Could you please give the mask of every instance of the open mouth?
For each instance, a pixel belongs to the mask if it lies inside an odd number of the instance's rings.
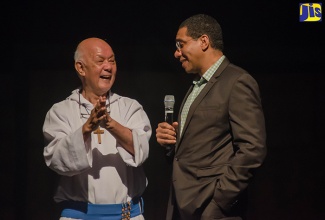
[[[100,77],[101,79],[110,80],[111,78],[111,76],[109,75],[101,75]]]

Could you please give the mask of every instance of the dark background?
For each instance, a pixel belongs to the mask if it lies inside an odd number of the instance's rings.
[[[299,22],[299,1],[293,1],[150,1],[146,2],[132,1],[25,1],[1,2],[2,55],[1,82],[2,108],[0,158],[2,195],[0,199],[0,219],[45,219],[54,220],[59,218],[58,210],[52,198],[58,178],[56,174],[45,166],[42,154],[43,148],[42,126],[46,112],[54,103],[66,98],[79,84],[73,65],[73,53],[78,43],[85,38],[96,36],[107,40],[113,48],[117,57],[118,71],[117,80],[112,90],[121,95],[137,99],[143,106],[151,121],[153,132],[150,142],[150,155],[145,165],[149,185],[144,195],[145,203],[145,218],[151,220],[164,219],[167,200],[170,169],[165,160],[162,148],[156,143],[155,134],[156,124],[164,119],[163,99],[166,94],[175,95],[177,112],[193,76],[187,75],[173,56],[175,49],[175,36],[180,22],[192,15],[199,13],[206,13],[216,18],[224,29],[225,55],[234,63],[250,72],[259,83],[266,120],[268,154],[264,164],[258,171],[249,190],[248,216],[250,220],[285,219],[325,219],[324,199],[325,195],[324,122],[324,72],[324,22],[315,22],[303,23]]]

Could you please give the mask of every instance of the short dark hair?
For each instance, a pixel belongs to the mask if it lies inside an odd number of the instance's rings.
[[[211,45],[211,47],[215,49],[220,49],[218,50],[223,51],[223,44],[222,31],[221,27],[217,21],[212,17],[208,15],[204,14],[198,14],[193,16],[192,16],[187,19],[180,24],[179,29],[185,27],[187,28],[187,35],[193,38],[193,39],[197,39],[204,34],[205,34],[209,37]]]

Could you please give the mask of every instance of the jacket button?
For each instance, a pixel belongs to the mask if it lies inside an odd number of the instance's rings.
[[[179,158],[176,157],[175,160],[178,161],[179,161]]]

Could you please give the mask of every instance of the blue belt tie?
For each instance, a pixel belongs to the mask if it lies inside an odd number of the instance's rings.
[[[93,204],[84,202],[70,201],[65,201],[61,203],[62,210],[61,217],[73,218],[77,219],[88,220],[126,220],[139,215],[143,214],[144,203],[142,197],[138,200],[120,204]]]

